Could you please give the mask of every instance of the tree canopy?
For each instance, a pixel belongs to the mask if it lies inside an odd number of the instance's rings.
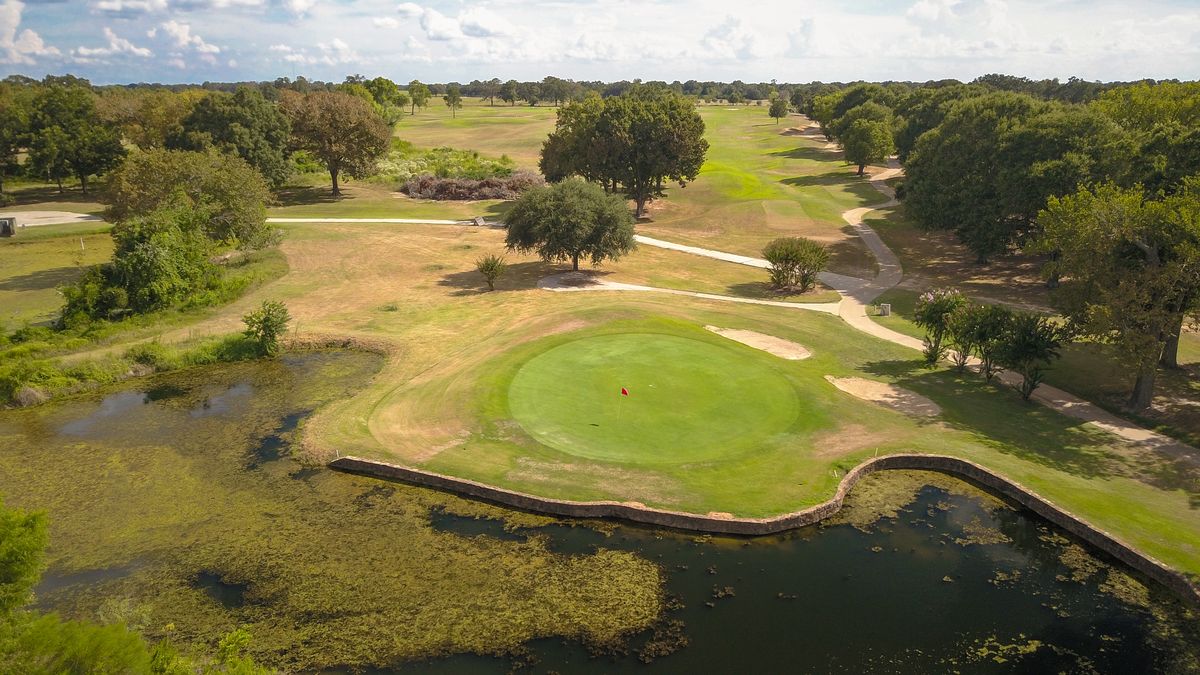
[[[376,162],[390,146],[391,128],[374,110],[370,104],[358,97],[340,92],[316,92],[303,96],[293,96],[284,100],[284,109],[292,121],[295,145],[309,152],[326,167],[331,179],[333,195],[341,195],[339,179],[343,174],[357,179],[369,175],[375,170]]]
[[[265,205],[270,199],[270,192],[262,176],[239,157],[215,152],[196,152],[172,150],[151,150],[132,153],[119,169],[112,172],[107,182],[105,199],[108,204],[105,217],[113,223],[148,215],[163,206],[173,206],[184,200],[205,213],[204,232],[213,241],[249,249],[258,248],[271,243],[272,232],[265,222],[266,212]]]
[[[621,190],[636,203],[635,215],[642,217],[647,200],[663,195],[663,181],[675,181],[682,187],[698,175],[709,144],[703,137],[705,124],[689,99],[668,89],[649,86],[637,86],[620,95],[604,99],[594,96],[566,105],[560,110],[555,130],[543,145],[541,166],[548,179],[554,181],[568,175],[575,175],[601,182],[607,190]]]
[[[279,186],[289,177],[291,166],[286,150],[291,131],[289,121],[277,105],[265,99],[258,91],[242,86],[233,94],[213,93],[200,100],[183,120],[179,130],[167,138],[166,146],[173,149],[198,150],[214,147],[221,151],[236,154],[260,172],[270,185]]]
[[[57,182],[61,190],[63,179],[72,176],[80,180],[82,190],[86,193],[89,176],[104,173],[118,164],[126,153],[116,130],[103,123],[96,110],[95,95],[88,89],[78,86],[47,86],[39,89],[33,98],[29,118],[29,163],[34,173]]]
[[[1036,248],[1057,254],[1046,267],[1047,273],[1060,276],[1063,281],[1055,293],[1056,302],[1075,331],[1113,344],[1119,356],[1137,377],[1128,404],[1133,411],[1146,408],[1152,400],[1157,366],[1169,341],[1177,335],[1186,313],[1195,312],[1200,293],[1200,178],[1192,178],[1175,194],[1159,199],[1148,199],[1140,186],[1125,189],[1110,183],[1091,189],[1085,188],[1061,198],[1052,197],[1038,218],[1043,231]]]
[[[615,260],[635,248],[633,220],[623,200],[606,192],[598,186],[575,177],[549,186],[532,189],[517,199],[506,218],[508,229],[505,243],[509,249],[524,252],[534,251],[545,261],[571,261],[573,270],[579,270],[579,258],[588,258],[595,265],[607,260]]]

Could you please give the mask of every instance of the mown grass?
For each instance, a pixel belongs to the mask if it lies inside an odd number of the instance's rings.
[[[24,229],[16,237],[0,238],[0,332],[15,329],[25,323],[47,323],[56,318],[62,299],[57,288],[74,282],[90,266],[107,261],[112,255],[113,243],[107,232],[110,226],[103,224],[84,224],[80,225],[55,225]]]

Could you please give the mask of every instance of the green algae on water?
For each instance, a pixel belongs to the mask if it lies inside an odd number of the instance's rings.
[[[169,374],[96,396],[0,414],[0,489],[12,506],[47,510],[51,524],[50,568],[37,599],[42,606],[79,618],[135,617],[147,637],[212,647],[225,632],[243,625],[253,634],[252,655],[273,667],[294,671],[382,666],[451,653],[510,654],[532,638],[554,636],[597,642],[613,641],[654,624],[661,613],[663,579],[658,566],[629,552],[600,549],[582,556],[550,552],[543,537],[514,541],[441,532],[430,526],[431,509],[491,518],[516,517],[524,527],[554,523],[412,486],[304,467],[286,456],[307,415],[326,402],[351,393],[378,369],[379,357],[362,353],[320,352]]]

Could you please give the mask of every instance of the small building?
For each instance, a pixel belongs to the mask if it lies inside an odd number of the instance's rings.
[[[0,217],[0,237],[10,237],[16,235],[17,225],[17,221],[15,217]]]

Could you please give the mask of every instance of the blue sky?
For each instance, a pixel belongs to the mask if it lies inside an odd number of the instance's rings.
[[[1077,75],[1087,79],[1200,78],[1200,0],[913,0],[899,1],[753,0],[739,3],[726,0],[428,0],[424,2],[361,0],[0,0],[0,75],[72,72],[99,83],[269,79],[281,76],[340,80],[347,74],[383,75],[399,80],[539,79],[548,74],[577,79],[625,79],[785,81],[971,78],[993,71],[1039,78]]]

